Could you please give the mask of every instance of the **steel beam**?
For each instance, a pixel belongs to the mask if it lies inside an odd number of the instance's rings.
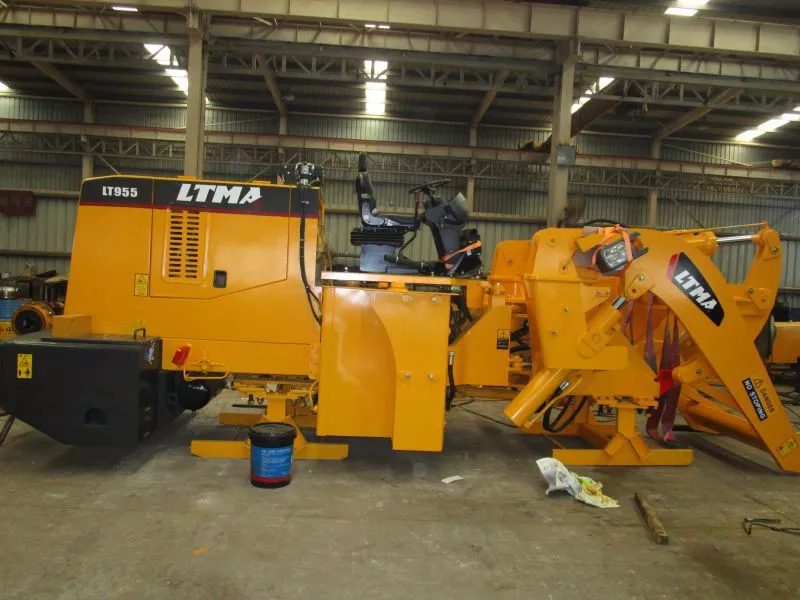
[[[278,47],[305,45],[323,53],[343,48],[369,54],[368,59],[391,53],[409,56],[431,55],[435,64],[439,55],[474,57],[499,61],[492,67],[525,70],[523,64],[535,62],[552,65],[555,53],[553,41],[569,39],[582,43],[580,66],[595,73],[625,77],[625,72],[646,74],[661,81],[690,81],[689,77],[727,77],[727,86],[751,87],[755,81],[764,81],[780,89],[798,89],[800,58],[797,27],[760,23],[742,23],[698,17],[690,20],[650,14],[644,15],[594,9],[493,2],[486,14],[486,27],[481,26],[484,4],[476,1],[459,3],[405,0],[393,3],[393,14],[400,18],[389,30],[365,29],[363,24],[376,22],[363,14],[372,14],[373,2],[364,8],[359,0],[327,1],[322,8],[307,2],[307,9],[320,16],[311,17],[296,3],[252,3],[244,10],[240,0],[202,0],[196,8],[217,14],[209,32],[220,46],[255,44],[264,52],[269,44]],[[160,41],[171,46],[186,46],[179,15],[160,14],[157,18],[145,13],[113,13],[72,9],[75,3],[50,0],[37,4],[60,4],[60,8],[8,8],[0,12],[0,25],[7,34],[42,39],[116,41],[124,42]],[[162,0],[175,6],[166,11],[185,12],[189,0]],[[141,0],[143,8],[159,9],[160,0]],[[403,17],[418,9],[422,11],[407,24]],[[450,18],[454,11],[461,15],[442,25],[444,13]],[[108,6],[100,2],[87,2],[88,7]],[[335,11],[347,5],[346,16]]]
[[[266,85],[276,107],[280,118],[285,118],[287,114],[286,107],[277,82],[275,73],[269,63],[267,57],[263,54],[257,54],[257,61],[259,69],[264,78]]]
[[[88,138],[82,136],[81,140],[85,148],[82,158],[82,164],[81,179],[84,180],[94,176],[94,159],[90,147]],[[84,123],[89,124],[95,123],[95,104],[88,102],[84,104]]]
[[[547,155],[492,148],[445,146],[262,134],[216,132],[210,131],[206,133],[206,161],[210,163],[251,165],[256,168],[304,159],[312,159],[331,169],[355,170],[359,151],[367,151],[383,172],[466,178],[499,179],[543,186],[548,179]],[[595,185],[646,190],[651,188],[735,194],[751,197],[774,197],[795,201],[800,195],[800,171],[638,158],[578,155],[576,165],[571,169],[570,180],[573,185]],[[173,164],[179,172],[185,156],[185,129],[162,129],[115,125],[47,122],[0,119],[0,151],[45,153],[81,156],[86,152],[82,137],[87,140],[92,154],[110,159],[156,159]]]
[[[366,3],[361,0],[331,0],[323,2],[243,2],[239,0],[127,0],[128,4],[145,11],[188,12],[190,8],[215,14],[360,27],[370,23],[388,24],[392,30],[419,31],[469,32],[485,36],[500,36],[523,39],[570,40],[609,46],[639,47],[730,55],[800,59],[800,28],[778,23],[737,21],[700,15],[689,19],[654,13],[640,14],[625,11],[530,3],[436,0],[376,0]],[[78,5],[99,8],[109,6],[105,0],[28,0],[25,4]]]
[[[189,36],[188,82],[187,105],[186,151],[184,162],[184,175],[199,178],[203,176],[205,152],[205,112],[206,62],[204,34],[204,25],[202,17],[195,13],[190,13],[187,18],[187,28]]]
[[[70,93],[87,104],[91,104],[93,100],[91,97],[82,87],[60,71],[57,67],[49,63],[38,61],[31,61],[30,64],[57,83],[57,84]]]
[[[648,189],[647,219],[646,223],[648,227],[656,227],[658,222],[658,189],[654,187]],[[654,139],[651,143],[651,158],[656,160],[660,159],[661,145],[661,141]]]
[[[547,223],[549,227],[555,227],[561,219],[567,202],[569,175],[569,167],[559,164],[558,155],[560,146],[569,144],[571,137],[571,108],[573,99],[576,56],[574,47],[563,46],[564,58],[553,106],[553,128],[549,152],[549,165],[550,177],[548,189],[548,202]]]
[[[621,100],[605,97],[597,98],[595,93],[590,100],[571,115],[570,138],[574,138],[588,127],[592,123],[606,115],[617,107],[621,102]],[[551,135],[542,144],[539,149],[544,152],[550,152],[553,136]],[[615,82],[614,87],[620,86],[622,82]]]
[[[710,107],[697,107],[661,127],[654,136],[654,141],[659,142],[665,138],[679,131],[687,126],[711,113],[715,109]],[[716,95],[712,100],[713,105],[721,105],[723,106],[741,94],[741,90],[730,88]]]
[[[497,95],[497,89],[493,89],[486,92],[479,105],[472,117],[470,125],[474,129],[481,121],[493,102]],[[494,86],[502,86],[510,74],[509,70],[505,69],[498,72],[494,79]]]

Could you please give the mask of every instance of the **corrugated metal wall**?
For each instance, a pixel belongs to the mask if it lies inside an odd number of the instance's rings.
[[[322,117],[298,115],[289,119],[287,125],[289,135],[395,142],[404,143],[421,143],[466,146],[469,142],[469,129],[463,125],[403,122],[384,119],[365,119]]]
[[[37,197],[37,211],[35,216],[0,216],[0,248],[7,250],[63,253],[71,251],[74,233],[77,203],[73,199]],[[36,272],[54,270],[63,273],[68,271],[69,258],[60,258],[18,255],[14,256],[0,256],[0,273],[21,274],[26,263],[33,264]]]
[[[659,225],[676,228],[731,225],[767,220],[787,234],[800,235],[800,212],[795,201],[666,190],[660,193]],[[475,211],[499,217],[469,224],[481,230],[487,266],[491,259],[491,251],[499,240],[529,238],[538,226],[530,223],[510,221],[501,217],[545,217],[547,190],[537,166],[514,180],[477,179]],[[466,146],[470,140],[467,125],[398,122],[393,120],[322,117],[295,115],[287,121],[290,135]],[[36,217],[0,217],[0,248],[49,252],[68,252],[74,227],[75,204],[72,200],[48,197],[42,193]],[[70,192],[78,189],[80,181],[80,156],[5,151],[0,148],[0,187]],[[773,157],[800,157],[800,149],[790,150],[670,140],[662,145],[662,157],[671,160],[744,164],[765,167]],[[646,191],[635,189],[616,189],[599,186],[574,186],[570,191],[584,194],[586,219],[605,218],[633,225],[645,222]],[[184,128],[185,108],[99,104],[96,113],[97,123],[129,124],[143,127]],[[0,97],[0,118],[72,122],[81,122],[83,110],[79,102]],[[206,121],[210,130],[248,132],[277,132],[277,114],[261,112],[208,108]],[[413,210],[413,198],[406,190],[427,178],[387,173],[373,173],[380,208],[385,212]],[[650,156],[648,139],[581,134],[576,140],[581,153],[630,156]],[[528,141],[544,142],[550,134],[546,131],[485,126],[479,128],[478,145],[482,147],[515,148]],[[326,199],[332,208],[356,209],[352,172],[334,169],[327,173]],[[113,160],[116,168],[124,172],[180,175],[182,168],[181,158]],[[326,220],[331,246],[340,253],[356,252],[349,242],[350,231],[358,224],[358,215],[332,212]],[[751,258],[751,249],[726,247],[716,259],[731,279],[742,278]],[[69,268],[66,259],[5,256],[0,257],[0,271],[19,271],[26,262],[35,262],[39,270]],[[800,242],[786,241],[784,286],[800,289]],[[207,164],[207,176],[222,179],[250,178],[258,169],[256,165]],[[409,256],[422,260],[436,257],[430,234],[422,230],[409,249]],[[441,193],[445,197],[466,189],[466,179],[458,176]],[[98,161],[95,168],[98,175],[112,172]],[[800,294],[793,301],[800,306]]]

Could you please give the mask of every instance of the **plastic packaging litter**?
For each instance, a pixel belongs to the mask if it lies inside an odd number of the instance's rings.
[[[577,500],[598,508],[616,508],[620,506],[618,501],[602,493],[602,484],[590,478],[581,476],[568,470],[561,462],[553,458],[542,458],[537,461],[537,465],[548,486],[545,494],[549,495],[555,491],[566,491]]]

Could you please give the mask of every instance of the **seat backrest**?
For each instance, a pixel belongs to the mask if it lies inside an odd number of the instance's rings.
[[[376,202],[374,194],[374,189],[369,176],[366,172],[359,172],[355,181],[359,211],[363,222],[366,224],[368,219],[373,213],[376,208]]]

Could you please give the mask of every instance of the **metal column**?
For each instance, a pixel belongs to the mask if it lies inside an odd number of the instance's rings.
[[[648,191],[647,218],[646,222],[648,227],[656,227],[658,220],[658,190],[655,188],[649,188]],[[651,146],[651,158],[658,160],[660,159],[661,141],[653,139]]]
[[[89,149],[88,142],[85,140],[85,151],[82,157],[82,173],[81,177],[83,181],[94,176],[94,159]],[[89,101],[84,104],[84,124],[95,124],[95,105]]]
[[[563,47],[559,53],[562,57],[562,69],[554,100],[552,141],[550,151],[547,225],[554,228],[560,219],[567,202],[569,175],[569,167],[563,166],[557,166],[557,154],[560,146],[569,144],[571,137],[571,130],[575,67],[578,58],[576,48],[572,47]]]
[[[475,211],[475,189],[476,179],[474,174],[475,172],[475,159],[471,158],[469,165],[469,174],[467,180],[467,201],[468,209],[471,213]],[[477,127],[470,127],[469,142],[470,147],[477,147]]]
[[[191,12],[187,18],[187,28],[189,39],[188,86],[186,136],[186,144],[184,164],[184,175],[192,177],[202,177],[205,153],[204,141],[205,115],[205,89],[207,64],[205,53],[203,16],[196,12]]]

